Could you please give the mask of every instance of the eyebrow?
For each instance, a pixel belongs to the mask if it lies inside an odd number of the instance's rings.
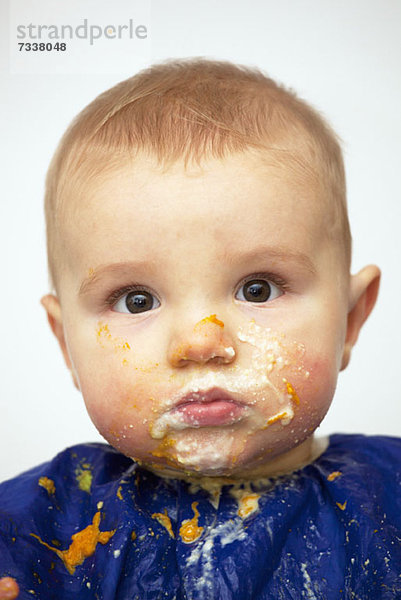
[[[248,252],[242,252],[234,253],[230,256],[225,256],[227,263],[231,263],[239,259],[246,261],[254,259],[263,259],[263,258],[276,260],[283,263],[290,262],[298,265],[312,274],[315,275],[317,271],[316,266],[308,255],[302,252],[293,250],[286,247],[257,246],[258,247]]]
[[[297,264],[312,274],[316,274],[316,268],[307,254],[289,249],[285,247],[278,247],[260,246],[248,252],[241,251],[228,254],[226,253],[223,259],[226,264],[234,263],[240,260],[244,262],[254,259],[260,259],[265,258],[277,260],[284,263],[289,262]],[[84,296],[94,288],[102,277],[112,275],[122,276],[123,275],[130,276],[139,269],[148,273],[154,272],[153,265],[147,261],[128,261],[126,262],[114,263],[106,265],[102,265],[90,270],[89,274],[81,283],[78,293],[80,296]]]
[[[128,276],[132,276],[132,272],[140,269],[144,270],[146,266],[146,271],[149,273],[153,271],[152,266],[149,262],[141,261],[130,261],[126,262],[114,263],[106,265],[100,265],[95,268],[90,268],[88,276],[84,278],[80,285],[78,295],[83,296],[93,289],[97,284],[101,278],[105,276],[116,275],[120,276],[124,275]]]

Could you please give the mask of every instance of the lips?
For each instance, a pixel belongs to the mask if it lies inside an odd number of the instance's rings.
[[[218,388],[214,388],[209,390],[193,391],[184,395],[170,412],[171,416],[175,416],[179,417],[181,421],[192,427],[221,426],[233,424],[245,416],[247,412],[247,407],[243,404],[237,401],[227,392]]]

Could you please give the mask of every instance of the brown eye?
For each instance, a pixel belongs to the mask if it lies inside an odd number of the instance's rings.
[[[147,292],[143,291],[144,292],[132,292],[127,295],[125,301],[126,306],[129,312],[133,313],[137,313],[144,312],[153,308],[153,299],[152,295]]]
[[[237,293],[236,298],[243,301],[255,303],[263,303],[276,298],[282,294],[282,292],[275,284],[263,279],[253,279],[255,280],[250,280],[242,285]]]
[[[271,294],[271,289],[270,285],[267,281],[259,280],[255,280],[247,283],[243,286],[243,291],[244,297],[247,301],[254,302],[264,302],[268,300]]]
[[[135,290],[125,294],[118,300],[114,306],[114,310],[117,312],[136,314],[145,312],[156,308],[161,305],[156,298],[150,293],[144,290]]]

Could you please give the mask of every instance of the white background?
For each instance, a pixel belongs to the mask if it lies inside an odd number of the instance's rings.
[[[58,451],[71,444],[101,439],[85,412],[80,394],[74,390],[38,300],[48,290],[42,206],[44,176],[53,150],[72,117],[99,93],[149,63],[171,57],[205,56],[257,66],[295,90],[324,113],[343,139],[347,169],[350,215],[354,240],[353,271],[372,261],[382,267],[383,275],[379,304],[364,329],[348,370],[340,375],[337,392],[330,411],[318,433],[325,434],[337,431],[396,435],[400,434],[401,412],[400,374],[401,222],[400,140],[401,136],[401,0],[195,0],[152,0],[149,27],[150,53],[145,59],[123,45],[108,46],[115,56],[113,69],[102,67],[106,44],[99,46],[97,73],[82,73],[79,63],[73,72],[10,74],[9,47],[15,36],[8,23],[9,13],[5,0],[1,0],[1,55],[1,170],[1,305],[0,480],[52,457]],[[118,19],[133,17],[127,0],[80,1],[77,16],[99,20],[99,7],[107,15],[118,9]],[[61,0],[52,6],[67,6],[68,0]]]

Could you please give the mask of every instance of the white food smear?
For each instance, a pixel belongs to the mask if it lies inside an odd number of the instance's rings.
[[[260,494],[253,492],[246,491],[242,490],[242,493],[237,497],[238,503],[238,514],[242,519],[246,519],[259,510],[259,504]]]
[[[301,570],[303,575],[304,581],[304,591],[305,589],[307,595],[306,597],[310,600],[318,600],[313,590],[312,589],[312,583],[311,579],[307,570],[307,566],[305,563],[301,563]]]
[[[180,412],[174,413],[166,412],[154,422],[151,428],[151,436],[155,439],[160,439],[164,437],[169,430],[178,431],[189,428],[197,428],[201,427],[197,423],[195,418],[193,423],[189,424],[187,418]],[[245,409],[239,418],[234,419],[234,413],[232,413],[233,419],[233,423],[242,419],[250,413]],[[192,389],[190,390],[193,395],[199,393],[199,389]],[[214,385],[209,386],[214,388]],[[184,390],[183,395],[186,393]],[[205,387],[204,389],[209,389]]]
[[[202,396],[203,391],[214,388],[221,388],[232,394],[239,394],[246,399],[250,407],[258,400],[264,400],[260,390],[269,390],[280,406],[280,410],[267,420],[267,426],[278,421],[284,426],[288,425],[292,420],[294,416],[293,404],[291,395],[281,391],[271,382],[269,375],[273,370],[278,371],[290,364],[284,346],[279,340],[277,336],[273,337],[270,328],[263,328],[252,321],[245,327],[240,327],[237,336],[239,341],[251,345],[253,349],[251,360],[251,368],[244,368],[239,371],[225,368],[195,375],[188,383],[181,388],[179,394],[170,397],[164,404],[165,412],[153,422],[150,432],[153,439],[161,439],[171,430],[178,431],[192,427],[196,428],[198,424],[188,424],[181,413],[168,411],[169,407],[174,407],[181,398],[188,394]],[[295,349],[301,357],[304,353],[304,348],[302,344],[294,342]],[[245,411],[239,420],[246,418],[251,411]],[[256,430],[262,424],[256,423]],[[310,374],[305,372],[305,378]]]
[[[201,567],[202,575],[195,578],[195,589],[199,592],[203,592],[202,598],[209,598],[214,600],[213,591],[214,591],[213,580],[213,576],[215,569],[215,563],[212,552],[214,547],[215,540],[219,538],[219,541],[222,547],[237,541],[242,541],[247,538],[247,534],[244,529],[241,519],[236,518],[208,529],[203,539],[197,542],[186,561],[186,567],[191,570],[191,567],[196,566]],[[205,595],[209,589],[211,595]],[[189,577],[194,576],[189,573]]]
[[[176,464],[209,475],[215,476],[233,467],[233,463],[244,449],[249,436],[273,425],[284,427],[288,426],[294,418],[295,406],[299,401],[296,392],[289,381],[279,373],[285,368],[285,375],[294,372],[298,378],[302,371],[306,379],[309,375],[302,365],[302,359],[305,352],[304,346],[297,342],[286,342],[284,336],[259,326],[252,320],[245,326],[239,328],[237,334],[239,343],[248,344],[251,348],[250,357],[248,351],[249,368],[243,368],[236,365],[216,369],[193,371],[189,380],[184,380],[177,393],[163,400],[161,412],[150,425],[149,429],[152,439],[168,440],[171,435],[171,449],[167,453]],[[245,400],[244,409],[238,417],[233,413],[233,422],[224,427],[201,427],[195,417],[192,421],[180,411],[173,410],[183,397],[190,396],[201,401],[206,391],[215,388],[220,388]],[[273,371],[275,375],[275,384],[270,378]],[[240,431],[241,439],[237,436]]]
[[[191,466],[195,466],[204,472],[211,473],[228,467],[232,464],[230,457],[234,442],[234,438],[231,432],[223,430],[216,433],[213,439],[213,443],[203,443],[196,439],[191,439],[191,435],[177,440],[174,447],[177,461],[182,465]]]
[[[244,526],[246,519],[259,509],[259,500],[263,492],[274,485],[274,480],[268,479],[262,479],[258,482],[261,487],[260,493],[255,492],[254,483],[241,483],[232,486],[229,492],[237,501],[238,506],[237,514],[219,525],[206,528],[201,538],[194,543],[191,552],[186,561],[186,566],[189,571],[188,575],[195,583],[195,589],[206,600],[215,600],[214,591],[213,576],[216,568],[213,553],[216,541],[223,547],[238,541],[247,540],[248,534]],[[210,493],[210,502],[215,505],[216,511],[222,488],[222,484],[214,483],[209,480],[207,486],[200,486]],[[199,489],[198,485],[193,485],[189,489],[190,493],[196,493]],[[201,570],[201,576],[191,573],[193,567]]]
[[[230,346],[231,347],[225,347],[224,349],[225,353],[228,358],[234,358],[235,354],[235,352],[234,348]]]

